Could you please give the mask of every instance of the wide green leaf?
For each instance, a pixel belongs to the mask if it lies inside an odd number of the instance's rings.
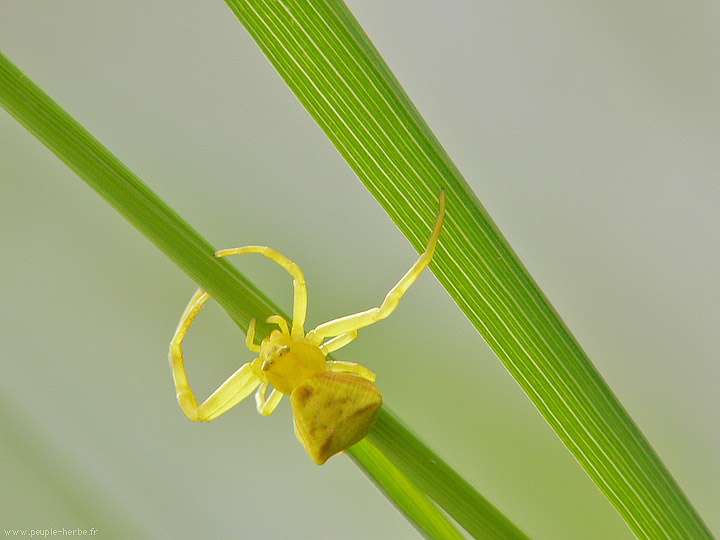
[[[431,269],[574,456],[640,538],[711,538],[711,534],[684,494],[513,252],[401,88],[343,2],[260,1],[225,0],[300,101],[304,105],[362,181],[416,248],[422,247],[440,187],[446,187],[448,199],[447,224]]]

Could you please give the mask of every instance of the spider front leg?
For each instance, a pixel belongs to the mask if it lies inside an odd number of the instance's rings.
[[[294,296],[293,305],[293,315],[291,336],[295,341],[304,338],[304,325],[306,317],[307,307],[307,290],[304,276],[298,265],[270,247],[262,246],[245,246],[245,247],[225,249],[217,251],[215,257],[224,257],[232,255],[239,255],[252,253],[261,254],[285,269],[290,274],[293,279]]]
[[[210,421],[228,410],[251,394],[261,382],[253,371],[250,363],[246,363],[225,381],[206,401],[199,405],[188,383],[183,361],[181,345],[187,331],[204,304],[210,297],[206,291],[199,289],[191,299],[181,319],[170,345],[169,357],[179,405],[188,418],[195,421]]]
[[[353,340],[357,330],[370,325],[389,316],[397,307],[402,296],[417,279],[430,262],[432,258],[440,235],[445,213],[445,193],[442,189],[439,198],[439,208],[433,229],[425,249],[416,262],[410,269],[389,292],[380,306],[362,312],[332,320],[317,327],[309,332],[306,337],[308,341],[319,344],[327,337],[337,337],[327,342],[324,346],[334,351]]]

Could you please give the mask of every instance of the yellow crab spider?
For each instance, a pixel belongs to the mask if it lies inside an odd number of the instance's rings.
[[[443,189],[439,197],[439,211],[426,248],[417,261],[390,291],[380,306],[368,310],[329,321],[306,333],[304,329],[307,307],[307,292],[303,273],[296,264],[271,248],[263,246],[248,246],[217,251],[217,257],[255,253],[262,255],[284,268],[293,279],[294,296],[292,321],[290,327],[284,318],[278,315],[269,316],[267,322],[278,326],[259,345],[255,343],[255,319],[251,320],[246,337],[247,348],[260,356],[236,370],[209,398],[199,405],[188,383],[182,355],[181,344],[192,322],[210,296],[201,288],[194,294],[183,314],[171,343],[169,357],[179,404],[184,413],[193,421],[210,421],[227,411],[255,391],[257,410],[262,415],[271,415],[285,394],[290,396],[296,435],[314,462],[321,465],[334,455],[348,448],[365,437],[375,423],[382,403],[382,396],[374,383],[376,375],[364,367],[354,363],[326,359],[326,355],[343,347],[356,338],[358,330],[385,318],[395,310],[402,296],[416,280],[432,259],[442,226],[445,209],[445,194]],[[267,391],[271,384],[273,389],[268,398]]]

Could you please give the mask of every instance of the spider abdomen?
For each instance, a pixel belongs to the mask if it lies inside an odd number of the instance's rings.
[[[377,387],[368,380],[350,373],[338,373],[326,371],[305,380],[295,388],[290,397],[295,424],[296,435],[316,464],[321,465],[332,456],[348,448],[363,439],[374,425],[382,404],[382,396]]]

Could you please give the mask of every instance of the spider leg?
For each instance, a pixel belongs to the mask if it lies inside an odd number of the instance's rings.
[[[308,341],[319,344],[325,338],[347,334],[372,324],[387,317],[394,311],[403,295],[417,279],[432,259],[443,224],[445,209],[445,195],[444,190],[440,192],[439,209],[433,229],[424,252],[410,269],[389,292],[380,306],[358,313],[335,319],[320,325],[306,335]]]
[[[283,396],[283,394],[275,389],[272,390],[268,399],[267,400],[265,394],[269,385],[268,383],[262,383],[258,389],[255,395],[256,402],[258,413],[265,416],[271,415],[279,404]]]
[[[216,257],[223,257],[231,255],[239,255],[251,253],[255,253],[263,255],[285,269],[293,278],[294,295],[293,308],[293,316],[291,337],[295,340],[303,339],[304,335],[304,326],[307,309],[307,291],[304,276],[299,266],[278,252],[271,248],[264,246],[247,246],[243,247],[219,250],[215,253]]]
[[[188,418],[197,421],[209,421],[222,414],[248,396],[258,385],[260,381],[254,373],[249,363],[245,364],[232,375],[203,403],[199,405],[188,383],[183,361],[181,344],[190,326],[204,304],[210,297],[203,289],[199,289],[191,299],[181,319],[170,345],[169,357],[179,405]]]
[[[255,318],[252,318],[249,324],[246,336],[246,346],[251,352],[260,353],[261,346],[254,343],[256,320]]]
[[[326,363],[326,371],[351,373],[371,382],[375,382],[376,376],[372,371],[358,364],[350,362],[332,360],[328,360]]]
[[[343,347],[352,341],[357,338],[357,331],[353,329],[353,331],[337,336],[320,346],[320,349],[324,355],[326,355],[339,349]]]
[[[274,324],[278,325],[282,333],[287,334],[285,335],[290,335],[290,331],[287,324],[286,320],[282,317],[278,315],[271,315],[266,320],[267,323]]]

